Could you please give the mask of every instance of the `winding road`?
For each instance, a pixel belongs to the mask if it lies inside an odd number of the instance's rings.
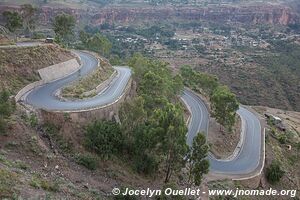
[[[248,174],[256,170],[260,163],[261,147],[261,127],[259,119],[251,112],[241,106],[237,112],[240,116],[242,120],[242,126],[244,126],[244,135],[241,147],[236,155],[229,159],[224,160],[220,160],[215,158],[211,155],[209,155],[210,167],[210,171],[229,175],[239,175]],[[208,132],[209,122],[209,113],[207,108],[205,104],[202,99],[193,92],[189,90],[185,89],[183,93],[182,98],[184,102],[189,109],[191,113],[191,117],[189,123],[187,139],[187,144],[191,145],[194,137],[200,132],[204,132],[207,137]]]
[[[72,111],[85,110],[98,107],[104,106],[114,102],[122,95],[131,76],[131,70],[126,67],[114,67],[118,73],[116,77],[112,81],[107,88],[97,95],[91,98],[81,100],[71,101],[63,101],[57,98],[55,95],[56,92],[63,87],[73,82],[90,73],[98,66],[98,62],[96,58],[90,54],[82,52],[77,52],[77,53],[81,59],[82,65],[81,69],[63,78],[43,85],[38,87],[26,94],[25,103],[29,104],[37,108],[40,108],[51,111]]]
[[[45,84],[30,91],[24,96],[24,102],[37,108],[41,108],[50,111],[71,111],[86,110],[101,107],[113,103],[121,97],[131,76],[131,70],[126,67],[113,67],[117,70],[118,74],[112,81],[106,89],[94,97],[81,100],[71,101],[63,101],[57,98],[55,95],[58,90],[71,83],[90,73],[98,66],[98,62],[96,58],[90,54],[82,52],[77,52],[82,61],[82,65],[81,69],[61,79]],[[242,145],[237,154],[230,159],[224,160],[218,160],[211,155],[209,156],[210,164],[210,170],[213,172],[232,175],[245,174],[252,172],[257,168],[260,162],[261,144],[261,127],[260,122],[254,114],[243,107],[239,107],[238,113],[242,119],[242,124],[244,125],[245,137],[243,138]],[[187,138],[187,144],[191,145],[194,137],[200,132],[204,132],[207,136],[209,124],[209,113],[205,104],[195,93],[189,90],[184,90],[182,97],[181,97],[191,112],[191,116]]]

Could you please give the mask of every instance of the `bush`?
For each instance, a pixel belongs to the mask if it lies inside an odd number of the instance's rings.
[[[158,162],[156,161],[154,156],[150,156],[146,154],[142,155],[144,156],[136,156],[135,160],[134,158],[134,163],[136,171],[140,173],[147,174],[151,174],[157,170],[158,166]]]
[[[105,159],[107,159],[113,155],[114,154],[119,153],[122,149],[123,143],[123,139],[119,125],[113,122],[109,121],[97,121],[87,127],[85,137],[85,144],[86,148],[97,153],[100,156]]]
[[[4,117],[9,117],[13,111],[13,106],[9,98],[9,94],[10,95],[8,91],[6,90],[2,90],[0,93],[0,118],[1,116]]]
[[[31,179],[30,184],[29,182],[30,186],[31,186],[38,189],[43,188],[41,189],[47,190],[45,191],[58,192],[59,190],[59,184],[56,182],[49,181],[36,176],[33,176]]]
[[[272,161],[271,165],[267,168],[266,173],[266,177],[269,183],[273,184],[279,182],[283,175],[284,175],[284,171],[280,168],[280,163],[277,161]]]
[[[85,166],[86,168],[91,170],[95,170],[97,166],[97,158],[89,154],[80,154],[76,156],[76,162],[81,165]]]
[[[55,125],[50,123],[47,123],[43,125],[43,127],[45,131],[50,137],[52,139],[53,139],[58,146],[60,150],[64,153],[71,153],[73,150],[73,145],[72,141],[66,138],[61,134],[59,133],[60,129],[61,128]]]
[[[15,186],[18,181],[19,183],[18,175],[9,171],[8,171],[5,169],[0,169],[0,199],[12,199],[14,195],[16,192]]]
[[[5,135],[6,133],[6,132],[7,125],[5,121],[1,116],[0,118],[0,135]]]
[[[38,119],[36,115],[35,114],[31,114],[29,118],[29,122],[31,127],[36,127],[38,124]]]
[[[283,134],[282,134],[278,136],[278,141],[282,144],[286,144],[287,142],[287,136]]]
[[[35,32],[34,32],[32,36],[32,39],[41,39],[46,38],[44,34],[43,33]]]

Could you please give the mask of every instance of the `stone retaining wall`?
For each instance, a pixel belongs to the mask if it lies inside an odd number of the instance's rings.
[[[66,121],[64,120],[69,120],[74,123],[83,124],[81,125],[86,124],[96,120],[101,120],[105,119],[108,120],[112,120],[116,114],[117,116],[121,104],[126,100],[130,98],[131,98],[134,93],[135,89],[132,79],[130,79],[125,90],[123,94],[119,99],[112,103],[98,108],[88,109],[90,110],[72,111],[67,112],[63,111],[55,111],[57,112],[42,110],[40,112],[44,122],[53,123],[57,125],[60,125]]]

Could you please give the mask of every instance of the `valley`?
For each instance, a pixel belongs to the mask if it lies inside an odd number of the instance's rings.
[[[133,189],[164,190],[168,188],[183,190],[189,188],[204,191],[199,195],[156,195],[150,199],[236,199],[233,195],[208,195],[213,190],[267,190],[271,188],[278,190],[292,190],[290,195],[274,195],[272,199],[299,198],[299,181],[300,107],[300,5],[298,1],[288,0],[241,1],[237,0],[175,0],[126,1],[118,0],[32,0],[12,1],[0,0],[0,199],[149,199],[147,195],[125,195],[113,193]],[[237,199],[268,199],[270,196],[242,195]]]

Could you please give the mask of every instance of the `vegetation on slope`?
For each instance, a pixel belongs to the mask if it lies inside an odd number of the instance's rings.
[[[84,77],[70,85],[63,88],[61,93],[62,97],[69,98],[81,98],[94,96],[98,93],[92,91],[99,85],[104,81],[108,79],[112,74],[114,70],[110,64],[105,60],[101,58],[100,59],[100,67],[96,68],[92,73]],[[98,57],[99,56],[95,54],[95,56],[97,56]]]
[[[214,76],[209,74],[198,72],[192,69],[188,66],[183,66],[181,69],[181,74],[184,79],[184,83],[189,87],[198,92],[203,93],[210,98],[213,115],[216,118],[217,122],[221,124],[220,129],[222,131],[222,126],[228,129],[231,132],[236,120],[236,112],[239,108],[239,104],[235,96],[226,86],[222,86],[218,81],[218,79]]]
[[[120,115],[121,125],[110,122],[100,121],[88,126],[85,136],[85,142],[87,149],[96,153],[104,159],[108,159],[114,156],[120,157],[124,160],[137,172],[141,174],[155,177],[164,176],[163,181],[166,183],[173,181],[177,182],[179,173],[186,163],[190,163],[190,167],[189,180],[191,184],[201,184],[202,174],[207,173],[209,164],[204,160],[208,151],[208,146],[203,147],[205,139],[203,135],[198,142],[194,142],[194,146],[190,151],[186,143],[186,135],[187,129],[183,115],[183,108],[179,101],[177,96],[182,91],[183,87],[182,79],[178,76],[172,76],[166,64],[162,62],[148,59],[136,53],[130,60],[129,65],[134,69],[134,79],[137,84],[137,96],[132,100],[123,104],[120,110]],[[189,152],[189,159],[184,159]],[[195,155],[198,155],[195,160]]]
[[[9,90],[11,94],[15,94],[21,89],[28,84],[35,81],[39,80],[39,76],[37,70],[51,65],[66,61],[74,57],[69,51],[68,51],[57,46],[51,45],[46,45],[44,46],[33,47],[11,48],[4,48],[0,49],[0,73],[1,87]]]
[[[14,110],[14,106],[11,100],[10,98],[9,100],[9,92],[5,90],[1,90],[0,93],[0,135],[6,135],[7,127],[7,123],[8,119],[13,112]]]
[[[300,82],[300,56],[299,58],[300,50],[300,45],[295,44],[284,41],[272,41],[273,48],[271,53],[264,56],[260,56],[255,59],[260,65],[264,67],[269,71],[280,86],[282,88],[283,94],[288,100],[290,105],[293,110],[300,111],[300,86],[299,88]]]

